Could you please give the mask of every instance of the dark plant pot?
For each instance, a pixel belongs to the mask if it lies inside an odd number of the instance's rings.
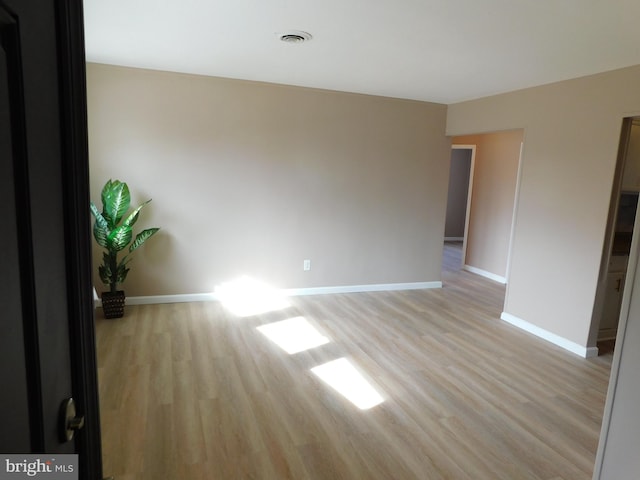
[[[125,292],[121,290],[114,292],[102,292],[102,305],[104,317],[108,319],[123,317],[124,313],[125,299]]]

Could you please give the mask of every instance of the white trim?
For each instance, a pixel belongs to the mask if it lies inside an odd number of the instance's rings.
[[[598,355],[598,347],[585,347],[530,323],[506,312],[502,312],[500,318],[508,323],[550,342],[584,358],[594,357]]]
[[[286,296],[297,296],[327,294],[344,293],[353,293],[383,291],[391,291],[425,289],[442,288],[442,281],[433,281],[431,282],[422,282],[379,284],[338,286],[320,287],[283,289],[279,292]],[[214,293],[203,293],[199,294],[187,294],[127,297],[126,302],[127,305],[160,304],[209,301],[217,301],[218,299]],[[101,306],[101,302],[98,298],[94,299],[96,309]]]
[[[502,276],[489,272],[479,268],[468,265],[462,265],[462,269],[475,274],[480,275],[484,277],[500,283],[505,285],[507,282],[506,278]]]
[[[599,351],[598,347],[583,347],[581,348],[585,348],[585,353],[583,357],[586,358],[591,358],[596,357],[599,355]]]
[[[345,286],[321,287],[290,289],[285,289],[281,292],[288,296],[297,296],[325,294],[348,293],[355,293],[381,291],[389,291],[406,290],[425,289],[442,288],[442,281],[434,281],[432,282],[421,282],[405,283],[383,284],[355,285]]]
[[[126,297],[126,305],[164,304],[175,303],[210,301],[217,300],[213,293],[208,294],[203,293],[201,294],[186,294],[168,295],[146,296],[138,296]],[[100,298],[95,298],[94,301],[95,307],[97,308],[102,306]]]
[[[464,241],[464,237],[444,237],[444,241]]]
[[[172,303],[197,302],[206,301],[213,301],[218,299],[213,293],[203,293],[201,294],[187,294],[167,295],[147,296],[127,297],[126,303],[129,305],[142,305],[149,304]]]

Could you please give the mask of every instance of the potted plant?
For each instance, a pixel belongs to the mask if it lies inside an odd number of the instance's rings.
[[[94,238],[99,245],[104,248],[102,264],[98,268],[100,279],[104,284],[109,286],[110,290],[102,293],[102,305],[105,318],[121,318],[124,314],[125,294],[123,290],[118,290],[118,285],[125,281],[129,270],[128,265],[131,253],[144,244],[146,240],[155,234],[160,229],[155,227],[143,230],[133,239],[133,226],[136,222],[142,208],[152,200],[147,200],[125,217],[130,207],[130,192],[127,184],[118,180],[108,180],[101,191],[102,211],[100,213],[94,203],[90,202],[90,208],[95,220],[93,231]],[[117,255],[128,246],[128,251],[120,260]]]

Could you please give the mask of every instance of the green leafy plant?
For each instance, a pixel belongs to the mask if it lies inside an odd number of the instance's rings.
[[[101,191],[102,212],[99,212],[95,204],[91,201],[90,208],[95,220],[93,228],[93,234],[97,244],[106,249],[103,253],[103,262],[99,267],[99,275],[102,282],[110,287],[110,291],[114,293],[117,291],[117,286],[125,280],[129,271],[128,264],[131,259],[130,254],[142,245],[160,229],[156,227],[146,229],[137,234],[133,240],[133,226],[136,222],[143,207],[149,203],[151,199],[146,201],[132,211],[129,215],[125,217],[130,207],[130,193],[127,184],[118,180],[108,180]],[[128,246],[128,251],[122,259],[118,260],[118,254]]]

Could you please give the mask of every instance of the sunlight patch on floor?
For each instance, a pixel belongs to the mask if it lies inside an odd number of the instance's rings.
[[[276,289],[264,283],[250,277],[244,276],[236,280],[224,283],[215,288],[214,296],[232,313],[240,317],[244,317],[256,315],[273,311],[281,310],[290,306],[286,296]]]
[[[329,338],[324,336],[310,323],[303,317],[296,317],[260,326],[257,329],[289,354],[293,354],[307,350],[326,344],[330,342]]]
[[[349,360],[344,357],[318,366],[311,369],[312,372],[359,408],[363,410],[371,408],[383,402],[383,398],[352,364]]]

